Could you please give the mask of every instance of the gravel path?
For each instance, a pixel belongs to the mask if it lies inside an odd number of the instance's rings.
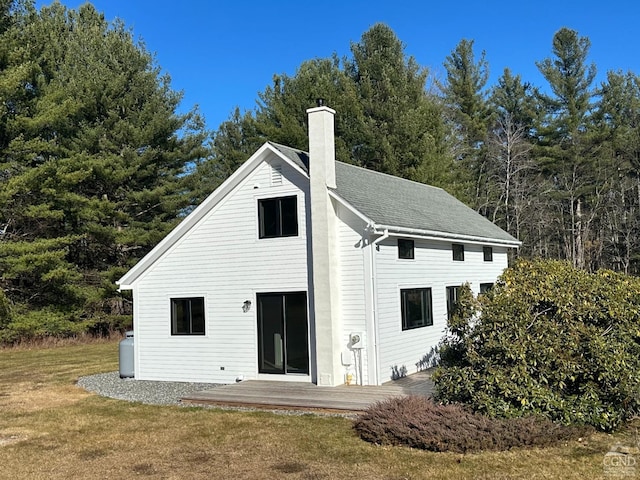
[[[180,399],[186,395],[195,392],[215,388],[218,384],[204,383],[172,382],[164,381],[149,381],[129,379],[121,379],[118,371],[79,378],[77,384],[81,387],[102,396],[123,400],[140,402],[147,404],[162,405],[181,404]]]

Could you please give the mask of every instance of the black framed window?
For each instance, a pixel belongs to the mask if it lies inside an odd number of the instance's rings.
[[[414,241],[406,239],[398,239],[398,259],[414,259]]]
[[[171,298],[171,335],[205,335],[204,297],[192,297],[190,298]]]
[[[493,248],[489,246],[484,246],[483,249],[483,257],[485,262],[492,262],[493,260]]]
[[[462,244],[452,244],[453,260],[456,261],[464,261],[464,245]]]
[[[460,286],[446,286],[447,306],[447,318],[451,319],[457,305],[460,291]]]
[[[297,207],[297,196],[283,197],[258,200],[259,232],[259,238],[270,238],[292,236],[298,236]]]
[[[492,283],[481,283],[480,286],[480,294],[484,294],[488,292],[493,288],[494,284]]]
[[[414,288],[410,289],[401,289],[401,296],[402,330],[418,328],[433,325],[432,304],[431,288]]]

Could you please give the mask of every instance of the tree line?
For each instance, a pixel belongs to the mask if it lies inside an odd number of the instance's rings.
[[[444,61],[445,77],[440,83],[404,52],[404,45],[387,25],[379,24],[366,31],[359,42],[352,44],[350,58],[313,59],[302,64],[294,75],[274,75],[273,83],[260,93],[257,109],[241,114],[238,110],[218,129],[213,142],[212,162],[204,164],[200,174],[226,176],[266,138],[306,149],[304,109],[320,96],[336,109],[337,158],[342,161],[442,187],[524,242],[519,256],[570,260],[576,267],[589,270],[607,268],[637,275],[640,268],[640,78],[634,72],[607,72],[606,81],[595,84],[596,66],[587,60],[591,41],[568,28],[562,28],[553,36],[550,56],[535,63],[548,84],[537,87],[507,68],[493,85],[488,85],[489,67],[484,52],[476,56],[473,40],[462,39]]]
[[[549,85],[535,87],[507,68],[494,86],[488,85],[488,64],[483,53],[476,55],[473,40],[462,40],[444,61],[446,77],[436,83],[428,69],[405,54],[405,46],[388,26],[378,23],[365,32],[346,57],[317,58],[304,62],[293,75],[278,74],[258,96],[255,109],[235,112],[213,132],[208,132],[197,110],[179,113],[180,97],[144,46],[120,20],[109,22],[90,3],[71,10],[57,3],[36,10],[33,0],[0,0],[0,341],[41,334],[62,334],[116,327],[127,318],[129,301],[115,290],[114,281],[146,253],[195,206],[267,140],[307,150],[306,110],[321,96],[336,112],[336,152],[338,160],[442,187],[523,241],[520,256],[569,259],[580,268],[592,270],[602,267],[637,274],[639,269],[640,141],[637,124],[640,117],[640,82],[633,72],[609,72],[606,81],[595,86],[595,66],[588,62],[589,40],[566,27],[554,34],[550,56],[536,64]]]

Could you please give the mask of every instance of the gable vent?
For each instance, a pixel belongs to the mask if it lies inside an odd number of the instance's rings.
[[[271,186],[282,185],[283,181],[282,176],[282,166],[280,165],[275,165],[277,166],[272,166],[271,173]]]

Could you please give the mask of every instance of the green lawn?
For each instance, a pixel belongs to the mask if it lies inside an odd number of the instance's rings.
[[[365,443],[353,434],[350,420],[334,417],[276,415],[271,413],[143,405],[98,397],[73,385],[79,376],[117,370],[117,342],[111,342],[50,348],[0,350],[0,479],[103,479],[107,478],[220,479],[246,478],[251,479],[466,479],[606,478],[603,468],[604,456],[612,445],[636,446],[632,428],[615,435],[600,434],[556,448],[462,455],[458,454],[438,454],[395,447],[379,447]]]

